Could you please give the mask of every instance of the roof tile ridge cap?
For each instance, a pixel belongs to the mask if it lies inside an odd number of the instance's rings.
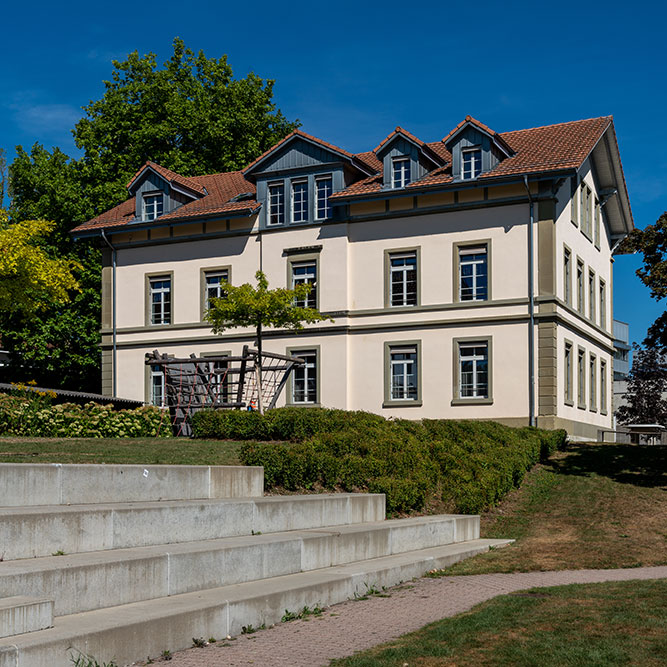
[[[514,130],[510,130],[498,133],[501,136],[508,134],[512,134],[537,130],[548,129],[560,127],[582,123],[607,119],[611,120],[613,123],[613,118],[612,114],[607,116],[600,116],[561,122],[552,124]]]

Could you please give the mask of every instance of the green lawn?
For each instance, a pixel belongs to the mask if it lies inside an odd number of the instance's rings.
[[[497,507],[482,516],[482,537],[515,538],[514,545],[466,560],[445,571],[449,574],[466,574],[563,569],[630,567],[667,564],[667,448],[618,445],[571,445],[567,451],[555,454],[547,464],[538,466],[527,476],[521,488],[513,492]]]
[[[45,438],[0,438],[0,462],[23,463],[100,463],[202,465],[240,465],[238,454],[242,442],[207,440],[194,440],[186,438],[140,438],[106,439],[85,438],[79,439]]]
[[[347,659],[331,662],[338,667],[412,667],[501,665],[547,667],[607,667],[617,665],[638,665],[649,667],[667,664],[667,580],[579,585],[533,589],[528,592],[501,596],[478,606],[469,612],[431,624],[392,643],[369,650]]]

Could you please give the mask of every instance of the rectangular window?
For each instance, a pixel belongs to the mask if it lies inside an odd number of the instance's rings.
[[[585,409],[586,407],[586,384],[585,352],[581,347],[578,350],[578,360],[577,358],[578,365],[577,369],[578,377],[578,407]]]
[[[567,405],[573,405],[573,369],[572,348],[572,344],[566,341],[565,346],[565,355],[564,359],[565,367],[565,393],[564,400]]]
[[[333,191],[333,180],[331,176],[327,176],[325,177],[319,177],[315,179],[316,193],[316,211],[317,219],[319,220],[331,218],[332,214],[332,208],[330,202],[330,197]]]
[[[488,282],[487,249],[484,245],[480,247],[465,247],[459,249],[459,301],[474,301],[487,300],[488,296]]]
[[[572,296],[571,292],[572,286],[571,266],[572,262],[570,249],[564,248],[563,272],[564,280],[564,299],[566,304],[572,306]]]
[[[600,413],[606,415],[607,413],[607,364],[605,360],[600,360]]]
[[[410,401],[417,401],[419,397],[418,386],[418,371],[417,350],[416,346],[406,346],[404,347],[390,347],[390,394],[391,400]]]
[[[596,394],[597,382],[597,361],[595,356],[591,354],[589,357],[589,397],[590,403],[589,408],[592,412],[597,410],[597,406],[596,402],[597,398]]]
[[[163,408],[166,404],[166,392],[165,375],[163,371],[164,366],[158,365],[150,366],[150,404]]]
[[[588,279],[589,285],[588,295],[589,301],[589,319],[594,323],[596,314],[595,310],[596,306],[595,289],[595,273],[591,270],[589,270],[589,275]]]
[[[577,226],[579,225],[579,188],[577,184],[576,177],[573,177],[572,184],[571,209],[571,220],[574,225]]]
[[[301,180],[299,181],[292,181],[292,221],[296,223],[303,222],[307,222],[309,218],[308,185],[307,180]]]
[[[306,364],[294,367],[292,379],[292,403],[297,404],[314,404],[318,403],[317,387],[317,350],[311,350],[295,351],[291,350],[290,354],[304,359]]]
[[[607,325],[606,304],[606,284],[604,280],[600,279],[599,284],[599,309],[600,327],[605,330],[607,329]]]
[[[160,325],[171,324],[171,278],[166,276],[164,277],[156,277],[150,278],[149,284],[150,298],[150,323]]]
[[[208,310],[211,306],[211,300],[215,298],[220,298],[224,296],[224,292],[222,288],[222,284],[228,281],[229,270],[217,270],[213,271],[205,271],[204,276],[205,302],[205,310]]]
[[[462,171],[461,169],[462,179],[467,180],[476,178],[481,173],[482,167],[482,152],[480,148],[462,149]]]
[[[302,307],[317,308],[317,261],[304,261],[302,262],[291,262],[292,288],[302,284],[307,284],[311,285],[311,290],[305,300],[296,300],[296,305]]]
[[[411,306],[417,304],[417,253],[413,251],[401,253],[392,253],[389,255],[390,289],[390,298],[389,302],[391,306]]]
[[[579,259],[577,262],[577,309],[583,316],[585,313],[585,299],[584,276],[584,264]]]
[[[406,157],[392,159],[392,188],[402,188],[408,185],[411,181],[411,174],[410,159]]]
[[[268,190],[268,210],[268,225],[282,225],[285,221],[285,189],[283,183],[276,183],[274,184],[270,184]]]
[[[158,194],[143,195],[142,220],[147,221],[153,220],[159,217],[163,212],[164,203],[163,198],[163,194]]]
[[[489,398],[488,342],[487,342],[459,343],[459,398]]]

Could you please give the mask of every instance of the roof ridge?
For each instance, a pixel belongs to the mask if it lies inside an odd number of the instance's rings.
[[[613,115],[609,115],[605,116],[601,116],[562,122],[547,125],[537,126],[515,130],[509,130],[498,133],[502,135],[512,133],[526,132],[536,130],[553,128],[587,122],[606,119],[605,120],[613,121]]]

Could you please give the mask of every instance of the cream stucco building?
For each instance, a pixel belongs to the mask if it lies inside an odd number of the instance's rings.
[[[596,437],[598,429],[611,429],[613,334],[613,247],[633,225],[612,119],[607,117],[499,134],[468,116],[441,141],[425,143],[399,127],[372,151],[355,155],[297,130],[241,172],[185,178],[149,161],[128,184],[129,200],[73,230],[77,236],[99,235],[104,246],[102,344],[104,393],[149,401],[161,400],[160,376],[144,364],[146,353],[155,349],[173,355],[237,353],[254,338],[242,329],[215,336],[203,319],[208,298],[219,295],[219,281],[224,278],[235,284],[250,282],[261,267],[272,286],[312,282],[311,303],[334,319],[296,332],[268,331],[264,343],[267,351],[297,353],[308,361],[292,378],[280,402],[364,410],[401,418],[473,418],[568,429],[573,436]]]

